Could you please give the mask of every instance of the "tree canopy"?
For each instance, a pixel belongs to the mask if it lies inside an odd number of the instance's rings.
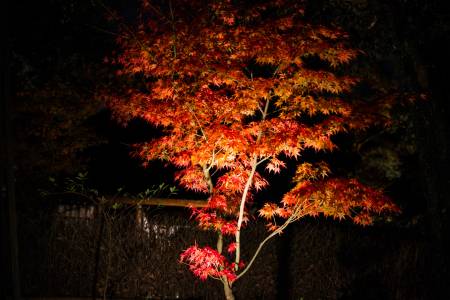
[[[208,207],[193,210],[193,215],[201,228],[216,231],[219,237],[216,249],[194,245],[181,254],[181,258],[200,279],[213,278],[222,280],[227,298],[232,299],[231,286],[250,267],[264,243],[284,230],[288,224],[305,216],[323,215],[364,225],[372,224],[374,215],[399,211],[398,207],[379,190],[365,185],[356,179],[332,176],[330,164],[321,160],[306,160],[304,153],[329,153],[338,149],[334,137],[350,132],[363,131],[373,126],[388,127],[392,122],[390,111],[398,99],[395,95],[364,96],[357,92],[361,80],[348,71],[348,67],[362,52],[352,48],[347,33],[340,29],[307,22],[304,17],[305,7],[303,1],[258,1],[254,3],[243,1],[170,1],[166,4],[145,0],[142,4],[135,30],[124,25],[117,41],[120,51],[110,60],[117,68],[117,76],[127,79],[129,84],[119,87],[116,92],[106,91],[105,96],[116,119],[123,124],[135,118],[140,118],[161,129],[164,134],[152,140],[135,146],[135,154],[146,162],[154,160],[163,160],[177,167],[176,179],[183,188],[208,195]],[[250,207],[259,206],[259,216],[267,220],[269,234],[246,265],[241,257],[240,231],[251,223]],[[269,184],[267,173],[280,173],[288,162],[296,161],[296,172],[292,180],[292,188],[282,198],[255,204],[255,194]],[[224,236],[229,254],[223,253]]]

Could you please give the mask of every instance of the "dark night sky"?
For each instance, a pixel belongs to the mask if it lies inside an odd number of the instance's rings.
[[[56,75],[63,81],[74,81],[74,89],[86,89],[85,84],[90,88],[95,89],[91,78],[84,78],[82,72],[73,67],[79,64],[93,64],[100,65],[104,57],[110,54],[114,46],[114,26],[104,20],[105,9],[94,1],[52,1],[15,1],[11,3],[10,28],[10,37],[12,41],[13,70],[16,74],[13,90],[21,92],[23,82],[27,80],[38,87]],[[370,51],[371,43],[381,44],[383,36],[400,39],[394,47],[408,43],[412,44],[419,53],[413,59],[421,60],[417,62],[405,57],[405,49],[389,52],[375,49],[372,57],[378,58],[383,72],[401,85],[409,85],[416,80],[412,75],[405,79],[415,63],[421,63],[429,74],[429,88],[441,98],[445,98],[445,72],[448,68],[448,60],[443,59],[449,51],[445,41],[448,34],[447,14],[439,6],[439,1],[376,1],[369,5],[366,11],[358,11],[355,3],[355,12],[361,14],[361,20],[353,20],[353,23],[345,24],[351,17],[352,9],[344,6],[342,10],[330,15],[331,1],[315,1],[310,9],[314,17],[325,22],[340,22],[349,27],[359,43]],[[91,172],[97,173],[94,177],[101,178],[111,186],[116,186],[128,181],[132,189],[139,189],[137,182],[144,183],[152,179],[140,168],[137,160],[127,158],[128,144],[145,139],[149,134],[145,132],[150,129],[140,122],[136,122],[126,129],[122,129],[109,119],[107,112],[100,109],[98,115],[91,118],[88,123],[99,135],[108,140],[108,144],[93,148],[82,155],[97,155],[91,164]],[[115,1],[108,4],[117,9],[126,20],[131,22],[135,13],[135,3],[128,1]],[[380,32],[363,32],[361,28],[367,20],[376,20],[375,27]],[[440,101],[443,110],[448,110],[446,101]],[[167,176],[157,175],[158,180],[168,180]],[[109,77],[102,73],[99,78],[106,81]],[[130,172],[144,179],[136,179]],[[425,10],[422,12],[416,9],[421,7]],[[387,55],[380,59],[377,55]],[[94,183],[102,184],[100,179]]]
[[[101,85],[111,78],[108,69],[102,64],[103,58],[113,52],[116,27],[105,20],[105,7],[94,1],[49,1],[11,1],[9,21],[12,56],[12,91],[20,93],[26,84],[36,89],[53,80],[58,77],[57,83],[70,83],[71,88],[81,91],[81,97],[93,97],[97,78]],[[368,53],[368,58],[378,64],[379,72],[395,85],[408,89],[421,90],[420,85],[432,92],[434,111],[439,111],[440,117],[435,119],[437,126],[448,128],[445,118],[448,108],[446,78],[449,62],[445,58],[450,52],[448,46],[448,12],[443,11],[439,1],[373,1],[363,11],[355,1],[354,7],[342,5],[339,10],[333,11],[333,1],[313,1],[309,8],[313,20],[336,23],[347,27],[355,37],[355,41]],[[122,185],[135,192],[154,182],[171,182],[171,175],[159,163],[149,170],[141,169],[139,160],[129,157],[130,144],[144,140],[156,132],[142,122],[137,121],[123,129],[110,119],[109,113],[100,105],[96,113],[92,114],[82,125],[90,129],[103,143],[88,147],[75,156],[82,159],[91,158],[86,167],[91,175],[92,184],[109,193]],[[38,138],[22,140],[31,126],[25,124],[32,121],[19,111],[15,116],[17,140],[26,149],[16,157],[19,167],[18,179],[20,183],[20,172],[28,167],[27,171],[44,178],[52,173],[52,160],[45,151],[39,159],[44,161],[47,154],[49,164],[48,173],[42,171],[42,163],[37,172],[32,160],[36,158],[26,150],[33,149],[39,150],[45,142]],[[416,198],[420,191],[420,176],[410,175],[421,170],[416,156],[404,155],[403,178],[390,187],[392,193],[400,195],[407,192],[410,199],[401,204],[412,207],[414,213],[427,207]],[[131,22],[135,14],[135,1],[117,1],[107,3],[124,16],[126,22]],[[335,154],[335,162],[350,162],[357,166],[357,159],[353,154],[345,152],[345,146],[343,152]],[[97,74],[87,76],[77,66],[91,64],[100,70]],[[274,178],[276,187],[286,181],[286,177]],[[389,49],[387,43],[383,39],[392,40],[395,44]],[[443,129],[441,140],[446,140],[447,129]],[[32,166],[20,167],[22,161]],[[356,14],[361,19],[352,19],[352,13]],[[278,196],[282,189],[272,190]],[[41,185],[43,180],[35,179]],[[411,189],[407,186],[414,186],[418,189]],[[365,23],[370,22],[369,30]],[[60,140],[54,140],[56,146]],[[68,137],[73,139],[76,135]]]

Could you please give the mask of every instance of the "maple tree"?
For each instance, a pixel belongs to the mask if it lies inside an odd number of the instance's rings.
[[[379,190],[365,185],[354,178],[331,177],[330,166],[325,162],[306,162],[301,155],[306,151],[330,152],[338,148],[332,138],[337,134],[365,130],[372,126],[389,126],[391,122],[389,111],[395,103],[395,97],[383,97],[370,101],[358,98],[353,91],[359,81],[356,77],[345,74],[345,67],[359,55],[359,51],[350,47],[347,34],[342,30],[309,23],[304,18],[304,2],[287,0],[250,2],[242,1],[171,1],[162,6],[158,1],[143,0],[139,14],[137,31],[125,26],[117,39],[121,50],[112,61],[118,68],[116,75],[130,79],[131,84],[115,94],[108,92],[107,99],[115,118],[123,124],[134,118],[141,118],[162,129],[163,135],[145,143],[136,145],[136,155],[146,161],[163,160],[179,168],[175,178],[183,188],[207,195],[209,204],[204,209],[192,208],[192,213],[201,228],[217,232],[218,239],[215,248],[196,245],[189,247],[179,257],[199,279],[213,278],[222,281],[226,299],[234,299],[232,285],[248,271],[265,243],[282,232],[291,223],[305,216],[322,216],[350,220],[357,224],[370,225],[375,215],[399,211],[398,207]],[[257,192],[268,186],[267,174],[280,172],[293,159],[298,162],[292,188],[281,200],[260,204],[259,216],[267,221],[268,235],[260,244],[254,255],[246,263],[241,256],[241,232],[255,218],[249,214]]]

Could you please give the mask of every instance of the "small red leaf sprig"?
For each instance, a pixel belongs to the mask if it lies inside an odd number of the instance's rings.
[[[187,264],[194,275],[198,277],[202,280],[205,280],[209,277],[216,279],[220,279],[224,277],[230,282],[232,282],[236,279],[236,275],[232,264],[228,263],[227,259],[216,250],[209,247],[204,247],[202,248],[195,245],[186,249],[180,256],[180,262]]]

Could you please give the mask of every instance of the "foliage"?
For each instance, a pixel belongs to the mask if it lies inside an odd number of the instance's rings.
[[[38,76],[33,73],[41,66],[30,66],[25,58],[21,61],[23,72],[17,75],[20,86],[15,104],[17,136],[19,141],[17,145],[17,157],[20,157],[20,167],[28,174],[32,174],[38,169],[41,176],[44,169],[47,175],[59,172],[66,173],[81,170],[86,164],[87,159],[81,155],[86,149],[103,143],[106,141],[96,133],[90,121],[101,110],[102,104],[92,93],[94,82],[103,76],[98,64],[84,62],[80,55],[73,55],[65,59],[63,63],[47,66],[50,75]],[[31,153],[30,148],[34,149]]]
[[[41,196],[45,198],[56,196],[61,197],[65,195],[69,196],[70,195],[76,196],[83,201],[87,200],[89,204],[105,202],[106,198],[99,190],[90,186],[88,172],[80,172],[71,177],[66,177],[60,180],[59,180],[52,176],[48,177],[48,187],[39,190]],[[121,196],[136,200],[136,205],[139,205],[139,200],[157,197],[172,197],[177,195],[178,191],[177,187],[164,183],[154,184],[143,191],[136,194],[129,194],[123,187],[117,188],[115,195],[111,196],[112,204],[112,208],[119,208],[122,203],[113,201],[115,198]]]
[[[325,162],[305,161],[306,153],[328,153],[336,150],[335,136],[349,132],[361,132],[372,126],[387,127],[391,124],[390,110],[398,99],[392,95],[362,98],[355,90],[360,79],[346,74],[346,66],[358,57],[359,51],[350,47],[347,34],[339,28],[330,28],[305,22],[304,5],[301,1],[259,1],[255,3],[223,1],[210,2],[179,0],[165,6],[149,1],[142,1],[136,33],[124,29],[118,40],[121,50],[119,55],[110,61],[118,67],[117,76],[131,78],[132,85],[124,87],[114,95],[109,92],[105,95],[117,120],[124,124],[134,118],[141,118],[163,130],[162,136],[143,144],[137,145],[135,154],[146,162],[161,159],[180,168],[175,177],[183,188],[208,195],[208,207],[193,210],[193,216],[201,228],[216,231],[218,235],[217,248],[191,246],[180,257],[200,279],[210,277],[222,280],[227,298],[232,299],[230,289],[234,281],[246,273],[262,247],[269,239],[282,232],[288,224],[305,216],[323,215],[338,219],[348,219],[357,224],[367,225],[372,223],[374,215],[400,210],[379,190],[364,185],[354,178],[331,177],[330,166]],[[241,257],[241,231],[253,218],[250,213],[256,193],[268,185],[267,173],[279,173],[292,160],[298,161],[297,172],[293,179],[293,187],[279,203],[264,202],[258,214],[268,220],[269,234],[245,266]],[[223,236],[228,237],[230,254],[223,254]]]
[[[52,174],[71,175],[86,169],[92,156],[90,150],[106,143],[106,138],[99,130],[98,126],[104,105],[95,95],[96,86],[109,84],[110,71],[102,62],[105,47],[109,46],[113,40],[97,26],[105,24],[98,16],[99,10],[92,1],[52,0],[43,2],[25,1],[11,3],[10,12],[11,16],[10,39],[11,56],[10,63],[12,79],[11,92],[15,98],[11,106],[15,138],[15,159],[19,184],[28,186],[25,190],[33,190],[42,185],[47,177]]]

